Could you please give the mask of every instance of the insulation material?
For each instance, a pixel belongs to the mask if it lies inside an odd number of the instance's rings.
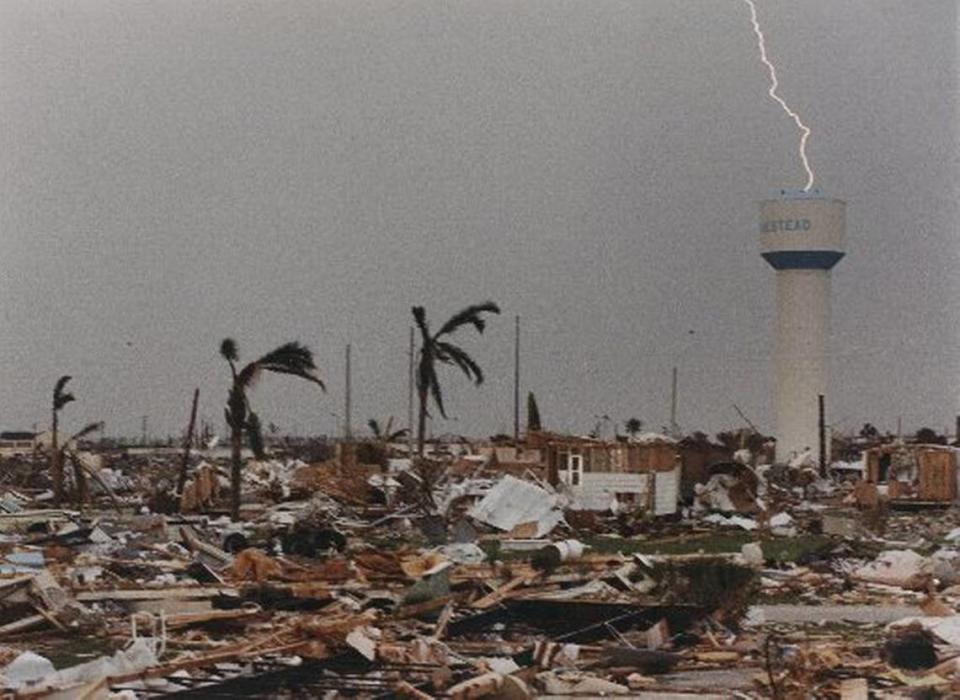
[[[502,479],[470,510],[469,515],[479,521],[501,530],[509,532],[513,530],[519,525],[527,523],[535,523],[536,527],[533,537],[542,537],[554,529],[563,519],[560,497],[532,483],[508,475]]]
[[[656,473],[654,481],[654,514],[658,516],[672,514],[676,512],[677,504],[679,497],[680,471],[679,468],[672,471],[664,471]]]
[[[915,590],[925,590],[932,576],[930,562],[924,557],[911,550],[892,550],[883,552],[878,556],[876,560],[857,569],[853,573],[853,578],[868,582],[895,586]]]

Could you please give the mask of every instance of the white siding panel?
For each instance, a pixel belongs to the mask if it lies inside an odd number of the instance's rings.
[[[643,502],[651,489],[650,474],[617,473],[611,472],[584,472],[582,485],[578,487],[568,487],[579,507],[589,510],[608,510],[617,493],[637,494],[639,500]]]
[[[658,516],[672,514],[676,512],[679,493],[679,468],[672,471],[666,472],[656,472],[655,479],[654,514]]]

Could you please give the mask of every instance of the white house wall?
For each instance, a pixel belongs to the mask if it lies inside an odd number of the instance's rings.
[[[616,494],[621,493],[636,494],[636,499],[642,504],[646,503],[650,492],[651,484],[651,474],[642,474],[607,472],[585,472],[582,476],[581,486],[567,487],[580,508],[588,510],[608,510]]]
[[[680,479],[680,470],[676,469],[668,472],[655,472],[654,514],[656,516],[672,514],[676,512],[679,497]]]

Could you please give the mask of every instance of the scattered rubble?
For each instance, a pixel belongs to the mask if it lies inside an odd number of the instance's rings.
[[[629,449],[603,451],[601,441],[588,440],[593,466],[637,459],[639,473],[669,486],[678,500],[672,509],[620,493],[589,508],[554,467],[578,445],[577,439],[545,440],[542,454],[510,448],[437,452],[429,460],[407,459],[399,448],[376,464],[357,464],[353,449],[318,463],[289,458],[247,462],[239,522],[228,518],[228,473],[224,459],[200,450],[179,495],[168,490],[177,475],[178,459],[100,455],[84,460],[96,478],[76,508],[52,508],[44,471],[15,460],[0,491],[0,683],[8,693],[31,698],[113,698],[247,696],[522,698],[570,694],[662,698],[827,697],[834,698],[901,697],[921,686],[945,695],[960,692],[960,509],[940,503],[937,516],[886,508],[890,497],[871,479],[884,452],[868,457],[866,470],[841,466],[823,480],[807,456],[787,465],[760,465],[749,449],[704,468],[687,497],[672,479],[685,442],[642,434]],[[942,477],[944,450],[919,452]],[[875,500],[862,498],[865,483],[874,487]]]

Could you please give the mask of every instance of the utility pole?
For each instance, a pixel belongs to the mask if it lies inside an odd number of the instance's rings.
[[[415,343],[415,329],[410,326],[409,351],[408,388],[408,408],[407,419],[408,431],[407,435],[408,449],[408,453],[412,457],[414,450],[414,387]]]
[[[141,444],[146,447],[147,444],[148,420],[148,415],[143,415],[141,425]]]
[[[178,497],[182,496],[185,486],[191,446],[192,446],[195,429],[197,413],[199,393],[199,388],[195,388],[187,431],[184,443],[184,449],[178,479],[176,493]],[[178,499],[177,508],[178,513],[180,508],[180,502]]]
[[[676,365],[672,369],[672,385],[671,396],[670,419],[670,429],[672,433],[672,437],[678,437],[679,430],[676,418],[677,416],[677,404],[678,382],[678,369]]]
[[[520,391],[519,387],[520,379],[520,315],[515,315],[515,346],[514,358],[515,362],[514,373],[514,443],[516,447],[519,443],[520,421]]]
[[[819,468],[821,477],[826,477],[827,473],[826,435],[825,408],[825,398],[823,394],[818,394],[818,405],[819,419],[818,423],[819,437]]]
[[[335,439],[339,437],[341,430],[340,415],[334,412],[330,412],[330,416],[335,417],[335,424],[334,437]],[[296,434],[296,428],[294,425],[294,431]]]
[[[346,364],[345,397],[344,420],[344,436],[346,440],[350,440],[352,436],[351,425],[351,345],[347,343],[345,356]]]

